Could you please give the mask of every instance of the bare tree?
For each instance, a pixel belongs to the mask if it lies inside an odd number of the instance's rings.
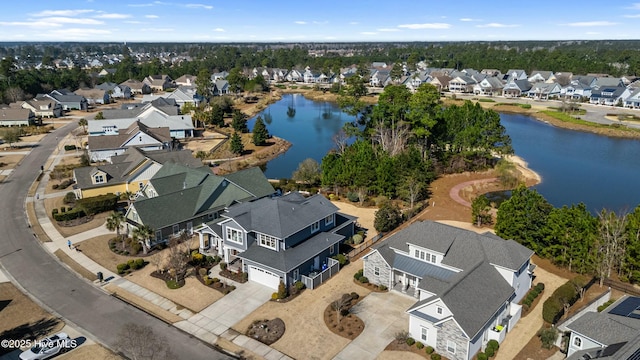
[[[338,323],[340,322],[342,314],[342,311],[346,309],[351,303],[351,297],[347,294],[345,294],[336,300],[331,303],[331,306],[334,311],[336,311],[336,318]]]
[[[347,144],[349,137],[346,132],[342,129],[340,129],[332,138],[336,146],[336,147],[338,154],[343,154],[349,144]]]
[[[164,264],[165,258],[165,253],[163,252],[157,252],[147,258],[150,264],[151,264],[156,267],[156,271],[160,272],[160,266]]]
[[[21,101],[25,99],[25,94],[23,90],[21,88],[17,87],[11,87],[7,89],[6,88],[5,95],[6,99],[10,102],[14,102]]]
[[[610,211],[603,209],[599,214],[600,223],[599,226],[599,234],[597,246],[598,251],[597,256],[597,270],[599,278],[599,285],[602,286],[605,278],[609,278],[615,265],[619,263],[625,250],[627,237],[626,232],[627,214],[622,214],[618,215],[614,211]]]
[[[368,192],[368,191],[367,187],[362,186],[357,189],[358,199],[360,207],[361,206],[363,206],[367,196]]]
[[[176,282],[178,282],[183,279],[186,274],[186,271],[188,267],[189,255],[188,246],[188,242],[181,241],[180,237],[174,237],[170,239],[167,257],[167,264],[174,277]]]
[[[139,325],[132,323],[126,323],[121,329],[117,338],[117,349],[133,360],[167,360],[175,358],[171,352],[164,338],[154,333],[150,326],[143,325]]]
[[[376,125],[375,132],[373,137],[374,141],[378,142],[384,151],[388,153],[390,156],[394,156],[402,152],[406,147],[409,136],[409,130],[407,126],[403,124],[399,124],[398,126],[387,127],[381,122]]]
[[[414,208],[415,203],[419,198],[423,188],[423,184],[418,177],[413,174],[409,174],[404,180],[401,184],[399,191],[405,198],[409,200],[410,204],[410,209]]]

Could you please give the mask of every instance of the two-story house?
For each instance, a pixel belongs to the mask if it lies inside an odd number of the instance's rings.
[[[593,89],[590,96],[589,101],[592,104],[611,106],[623,105],[625,100],[630,96],[631,92],[628,88],[624,87],[601,87],[597,89]]]
[[[507,83],[504,87],[501,94],[505,97],[519,97],[524,95],[528,93],[528,92],[532,87],[528,80],[514,80]]]
[[[288,287],[298,281],[303,281],[308,288],[314,288],[327,278],[325,271],[337,272],[337,263],[331,257],[339,253],[339,244],[354,233],[354,218],[338,212],[338,208],[327,199],[319,194],[306,198],[297,191],[282,196],[268,197],[231,206],[221,215],[221,219],[203,224],[196,230],[200,235],[201,251],[214,251],[221,255],[227,263],[248,272],[249,280],[276,289],[281,281]]]
[[[477,83],[474,87],[474,94],[478,95],[495,96],[501,95],[504,85],[499,78],[491,76],[487,76]]]
[[[601,312],[588,312],[567,326],[571,333],[569,338],[567,352],[567,360],[585,360],[594,359],[623,360],[638,359],[640,355],[640,298],[633,296],[624,296]]]
[[[561,86],[556,83],[552,83],[538,82],[533,84],[531,88],[528,92],[528,97],[539,100],[547,100],[557,98],[560,96],[561,90]]]
[[[172,236],[177,236],[183,232],[192,233],[195,226],[219,218],[220,213],[235,203],[248,201],[272,195],[275,191],[259,168],[255,167],[222,176],[214,175],[208,167],[190,168],[176,163],[166,163],[147,183],[125,215],[129,229],[145,225],[151,227],[156,234],[151,243],[159,243],[168,241]]]
[[[161,150],[170,148],[172,140],[170,135],[170,131],[169,127],[150,128],[143,124],[138,120],[125,129],[124,129],[116,135],[88,136],[88,154],[91,160],[95,162],[102,161],[110,161],[110,157],[123,154],[128,148],[135,147],[139,148],[145,151]]]
[[[21,107],[32,111],[36,117],[45,118],[56,118],[62,116],[62,106],[57,102],[49,98],[36,98],[22,102]]]
[[[460,359],[469,360],[491,340],[502,342],[506,335],[520,318],[521,306],[517,304],[531,287],[533,267],[530,260],[534,252],[512,240],[505,240],[491,233],[481,234],[430,221],[419,221],[394,234],[382,243],[374,247],[370,253],[364,256],[364,274],[372,284],[386,285],[389,289],[417,298],[417,302],[407,310],[409,317],[409,334],[418,341],[431,346],[449,359]]]

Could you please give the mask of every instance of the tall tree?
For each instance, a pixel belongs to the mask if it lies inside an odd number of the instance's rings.
[[[211,77],[211,73],[206,67],[201,69],[198,73],[195,81],[196,89],[197,93],[203,97],[208,101],[213,94]]]
[[[78,125],[82,127],[83,133],[84,134],[86,134],[86,128],[88,124],[88,122],[86,118],[82,118],[78,120]]]
[[[4,131],[2,138],[4,142],[8,143],[10,148],[13,148],[13,144],[17,142],[21,141],[21,134],[22,134],[20,129],[13,129],[11,128]]]
[[[472,223],[479,227],[486,224],[491,224],[492,222],[491,208],[489,200],[485,194],[483,194],[474,198],[471,205],[472,213]]]
[[[230,143],[230,148],[231,152],[237,155],[241,155],[244,151],[244,146],[242,142],[241,136],[237,133],[239,132],[234,132],[231,138]]]
[[[116,240],[121,240],[122,249],[125,250],[125,242],[126,238],[121,236],[120,232],[123,227],[125,223],[125,218],[122,213],[118,211],[114,211],[107,219],[105,224],[106,228],[110,231],[116,231]]]
[[[154,234],[153,230],[149,225],[144,225],[134,229],[132,232],[132,236],[134,240],[140,242],[142,246],[144,255],[146,254],[150,248],[150,241]]]
[[[635,208],[633,212],[627,215],[627,225],[626,229],[627,243],[626,250],[624,254],[624,258],[621,264],[621,279],[625,279],[633,283],[640,283],[640,205]]]
[[[244,133],[248,132],[247,120],[246,115],[236,108],[233,112],[232,123],[232,128],[237,132]]]
[[[266,141],[269,137],[269,133],[263,121],[261,116],[257,116],[252,133],[252,138],[254,145],[258,146],[262,146],[266,144]]]
[[[617,214],[613,211],[603,209],[599,214],[599,230],[597,246],[598,251],[597,264],[597,269],[600,286],[602,286],[605,278],[609,278],[612,272],[622,259],[624,255],[627,237],[626,229],[627,225],[627,214]]]
[[[321,174],[320,166],[317,161],[311,158],[307,158],[299,164],[297,169],[293,172],[292,177],[295,181],[301,182],[306,184],[311,185],[317,184],[320,180]]]

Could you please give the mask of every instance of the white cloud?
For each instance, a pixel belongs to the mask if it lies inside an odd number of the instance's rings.
[[[358,25],[359,23],[360,22],[353,21],[348,23],[351,25]]]
[[[144,29],[140,29],[140,31],[151,32],[171,32],[175,30],[176,29],[170,28],[142,28]]]
[[[586,27],[605,26],[612,26],[617,25],[617,23],[608,21],[591,21],[589,22],[577,22],[565,24],[566,26],[579,27]]]
[[[640,10],[640,3],[634,3],[629,7],[627,7],[627,9]]]
[[[101,13],[103,14],[96,15],[95,18],[110,19],[122,19],[129,18],[132,16],[128,14],[110,13]]]
[[[492,23],[487,23],[489,24],[478,25],[475,27],[482,28],[510,28],[517,27],[520,25],[512,24]]]
[[[185,4],[185,7],[190,8],[201,8],[209,10],[213,9],[213,6],[201,4]]]
[[[451,25],[446,23],[424,23],[420,24],[406,24],[398,25],[399,28],[418,29],[448,29],[452,26]]]
[[[131,21],[124,21],[124,23],[133,24],[141,24],[144,22],[133,20],[129,20]]]
[[[294,21],[294,23],[300,25],[304,25],[308,23],[304,21],[303,21]]]
[[[15,26],[36,27],[41,27],[45,28],[50,27],[58,27],[62,25],[59,25],[61,24],[42,21],[31,21],[27,22],[0,22],[1,27],[2,26]]]
[[[635,14],[631,15],[625,15],[622,17],[629,18],[640,18],[640,14]]]
[[[382,32],[394,32],[401,31],[400,29],[394,28],[379,28],[381,29],[377,29],[377,31]]]
[[[225,32],[225,29],[221,28],[216,28],[212,31],[217,32]]]
[[[360,32],[361,35],[375,35],[378,33],[376,32]]]
[[[61,24],[71,24],[92,25],[101,25],[105,22],[89,18],[81,18],[59,17],[49,17],[47,18],[42,18],[42,21],[44,21]]]
[[[66,28],[64,29],[54,30],[47,33],[47,36],[59,38],[64,39],[84,39],[88,38],[92,36],[107,35],[111,34],[111,31],[102,29],[73,28]]]
[[[145,18],[154,19],[159,18],[159,16],[151,14],[147,15],[145,15]]]
[[[317,24],[322,25],[327,24],[330,22],[326,21],[313,21],[313,24]]]
[[[75,16],[88,13],[94,12],[94,10],[85,9],[83,10],[46,10],[36,13],[32,14],[32,16],[39,17],[57,17],[55,16],[68,17]]]
[[[460,18],[459,21],[464,22],[474,22],[481,21],[481,19],[465,18]]]

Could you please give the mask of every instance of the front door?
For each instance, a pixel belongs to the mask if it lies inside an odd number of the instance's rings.
[[[314,259],[314,268],[315,270],[319,270],[320,268],[320,257],[318,256],[317,255]]]

